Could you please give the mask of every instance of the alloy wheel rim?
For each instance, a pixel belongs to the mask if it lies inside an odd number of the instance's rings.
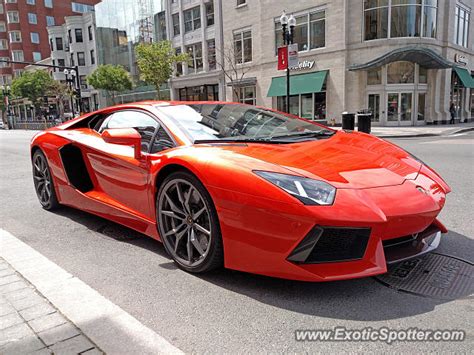
[[[37,155],[33,163],[34,167],[34,173],[33,173],[36,190],[36,192],[40,201],[43,205],[47,205],[50,201],[52,192],[51,189],[51,177],[45,159],[41,155]]]
[[[211,220],[209,210],[202,195],[192,184],[185,180],[181,179],[176,179],[168,182],[164,187],[159,200],[159,221],[161,228],[162,238],[175,260],[184,265],[190,267],[195,267],[201,264],[209,253],[212,235],[211,230]]]

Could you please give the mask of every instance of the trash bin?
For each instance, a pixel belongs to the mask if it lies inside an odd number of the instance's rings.
[[[371,133],[371,127],[372,113],[370,112],[364,112],[362,113],[358,113],[357,115],[358,127],[358,131],[363,132],[369,134]]]
[[[349,130],[354,130],[355,128],[355,114],[353,113],[349,113],[345,112],[343,113],[342,114],[342,129]]]

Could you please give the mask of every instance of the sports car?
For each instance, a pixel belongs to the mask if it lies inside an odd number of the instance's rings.
[[[261,107],[225,102],[178,102],[148,101],[105,108],[39,133],[32,139],[31,150],[34,184],[41,206],[47,210],[66,205],[100,216],[131,228],[162,242],[167,252],[179,267],[189,272],[198,273],[221,267],[275,277],[307,281],[326,281],[365,277],[387,272],[387,266],[435,250],[446,230],[437,218],[451,189],[436,172],[411,154],[389,142],[365,133],[332,129],[292,115]]]

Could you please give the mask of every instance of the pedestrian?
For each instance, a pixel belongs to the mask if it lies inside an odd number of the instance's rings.
[[[449,109],[451,117],[450,122],[450,124],[454,124],[455,122],[456,113],[456,109],[454,104],[452,101]]]

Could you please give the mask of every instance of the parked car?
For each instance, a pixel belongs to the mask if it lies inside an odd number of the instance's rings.
[[[189,272],[204,272],[222,266],[232,269],[276,277],[309,281],[328,281],[370,276],[385,273],[389,264],[413,258],[436,249],[446,229],[437,218],[451,189],[440,176],[420,160],[392,143],[368,134],[346,130],[335,130],[295,116],[265,108],[226,102],[161,102],[151,101],[111,107],[87,114],[36,135],[31,144],[34,184],[41,205],[48,210],[64,205],[75,207],[125,225],[160,241],[179,267]]]

